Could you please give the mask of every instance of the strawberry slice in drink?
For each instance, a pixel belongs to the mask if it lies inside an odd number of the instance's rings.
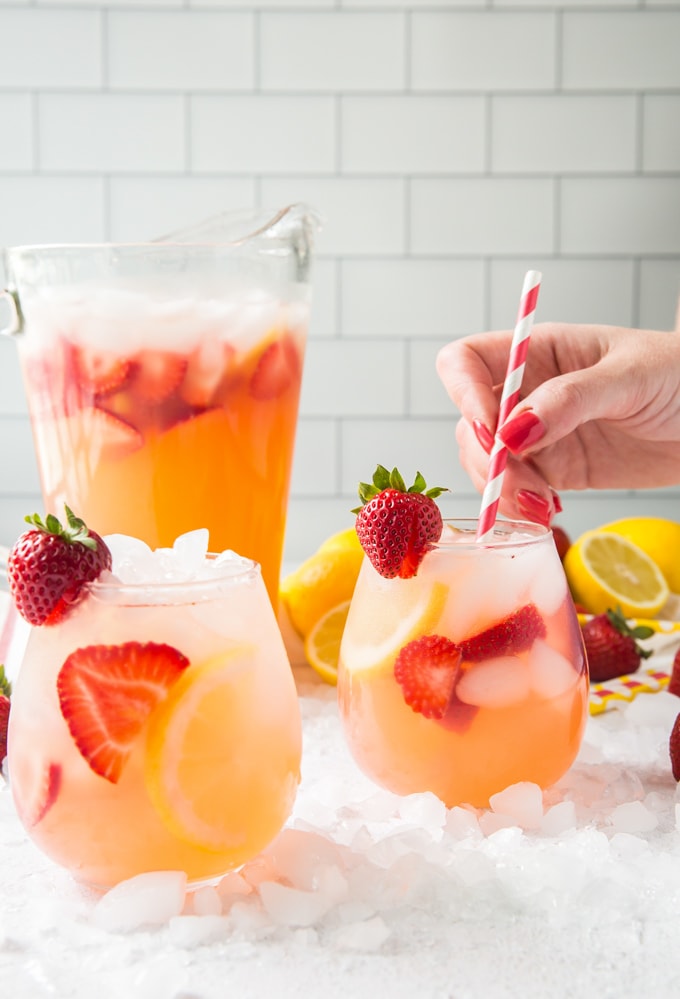
[[[158,403],[168,398],[179,386],[186,372],[187,360],[185,356],[168,351],[142,350],[133,357],[133,367],[129,386],[135,396],[148,403]]]
[[[57,677],[57,689],[61,711],[79,751],[94,773],[113,783],[118,782],[126,762],[152,711],[165,697],[171,687],[189,664],[189,660],[177,649],[165,644],[133,642],[113,646],[95,645],[79,648],[66,659]]]
[[[462,658],[459,648],[448,638],[438,635],[426,635],[412,641],[400,649],[394,664],[394,677],[401,687],[404,699],[413,711],[431,719],[441,720],[446,715],[459,677]]]
[[[250,394],[258,400],[270,400],[279,397],[291,386],[298,383],[301,375],[302,362],[297,344],[291,334],[285,334],[267,345],[259,358],[250,380]]]
[[[539,611],[532,602],[521,607],[515,612],[481,632],[457,644],[465,662],[479,662],[489,659],[515,655],[529,650],[537,638],[544,638],[546,633],[545,623]]]
[[[131,368],[130,361],[114,351],[92,349],[78,346],[71,346],[71,360],[72,369],[79,385],[87,396],[93,395],[104,396],[119,390],[127,381]]]

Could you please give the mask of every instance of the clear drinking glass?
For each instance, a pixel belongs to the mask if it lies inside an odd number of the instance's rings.
[[[10,784],[19,817],[32,841],[49,857],[86,883],[104,887],[150,870],[183,870],[193,884],[216,878],[255,855],[275,837],[291,812],[299,781],[301,726],[297,695],[288,660],[258,565],[246,559],[209,557],[211,569],[204,579],[156,584],[97,581],[88,586],[85,598],[56,625],[33,628],[13,691],[8,746]]]
[[[102,534],[119,532],[141,538],[153,548],[169,545],[181,533],[208,526],[212,551],[232,549],[260,562],[271,601],[276,604],[309,311],[311,261],[318,216],[305,205],[294,205],[271,216],[222,215],[202,226],[146,244],[23,246],[4,251],[7,288],[0,297],[0,332],[16,335],[46,510],[59,515],[65,503]]]
[[[446,521],[440,542],[428,552],[413,579],[384,579],[365,558],[356,585],[341,646],[338,684],[340,711],[349,747],[362,770],[379,784],[399,794],[432,791],[449,806],[465,803],[484,808],[491,795],[520,780],[548,787],[566,772],[578,752],[588,713],[588,675],[581,633],[560,561],[550,531],[530,523],[498,521],[491,542],[476,543],[476,521]],[[414,708],[417,688],[423,687],[441,700],[433,718]]]

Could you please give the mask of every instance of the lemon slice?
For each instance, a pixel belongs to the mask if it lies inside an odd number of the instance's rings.
[[[352,603],[342,639],[340,656],[343,667],[349,672],[375,671],[392,668],[396,655],[403,646],[418,636],[433,631],[442,613],[449,589],[444,583],[438,582],[425,586],[413,580],[385,580],[386,585],[374,590],[364,587],[358,590]]]
[[[619,605],[626,617],[655,617],[669,597],[669,588],[662,573],[654,561],[640,548],[624,537],[609,531],[590,531],[581,536],[569,549],[564,559],[564,568],[574,600],[596,615]]]
[[[255,651],[249,646],[240,646],[223,655],[189,667],[154,711],[149,720],[145,758],[145,782],[151,801],[167,828],[180,839],[208,850],[227,851],[235,849],[244,843],[248,835],[249,812],[256,809],[257,783],[247,763],[252,752],[256,761],[258,749],[253,749],[252,721],[247,707],[254,697],[252,659]]]
[[[308,662],[325,681],[331,684],[336,684],[340,645],[350,605],[349,599],[333,608],[323,615],[310,632],[304,643],[305,653]]]

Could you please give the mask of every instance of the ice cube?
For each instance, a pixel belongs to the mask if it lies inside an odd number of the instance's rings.
[[[293,887],[305,890],[313,890],[317,883],[317,874],[320,868],[334,866],[339,869],[343,866],[341,854],[337,845],[326,837],[318,833],[292,828],[285,828],[265,852],[271,859],[280,879],[285,880]]]
[[[286,886],[276,882],[263,881],[259,887],[260,897],[265,909],[277,924],[289,926],[310,926],[317,922],[335,905],[347,897],[348,889],[347,881],[337,868],[329,867],[319,872],[316,891],[306,891]]]
[[[575,805],[573,801],[565,800],[554,805],[546,811],[540,824],[540,832],[547,836],[558,836],[566,832],[575,828],[577,818]]]
[[[92,918],[95,925],[110,932],[129,932],[144,926],[167,923],[172,917],[180,914],[184,904],[187,880],[186,873],[179,871],[155,871],[138,875],[121,882],[107,892],[95,905]]]
[[[197,889],[192,893],[191,900],[194,913],[199,916],[208,915],[214,916],[222,914],[222,904],[220,896],[216,888],[211,885],[206,885]]]
[[[380,916],[375,916],[370,919],[342,926],[334,935],[333,942],[338,949],[343,949],[366,952],[377,951],[390,936],[390,929]]]
[[[173,551],[177,557],[180,564],[189,576],[194,576],[199,573],[203,565],[208,548],[209,532],[207,528],[201,528],[182,534],[176,538],[173,545]]]
[[[611,821],[615,831],[623,833],[638,833],[651,831],[657,827],[659,818],[640,801],[631,801],[617,806],[611,814]]]
[[[516,657],[510,656],[503,656],[476,664],[465,670],[456,687],[457,697],[466,703],[488,708],[500,708],[519,702],[527,697],[529,690],[529,674],[526,664]]]
[[[555,698],[574,687],[578,679],[578,675],[569,661],[563,656],[552,648],[543,639],[536,639],[528,656],[528,667],[531,687],[539,696],[546,699]]]
[[[423,792],[408,795],[401,800],[398,807],[398,814],[405,820],[427,829],[431,832],[440,832],[446,820],[446,807],[442,801],[431,792]]]
[[[490,797],[490,808],[496,813],[510,816],[522,829],[534,829],[540,826],[543,816],[543,794],[541,788],[535,783],[524,781],[511,785]]]
[[[463,839],[469,836],[474,837],[479,837],[480,833],[479,821],[476,812],[460,806],[454,806],[448,813],[445,826],[447,832],[452,835],[457,839]]]

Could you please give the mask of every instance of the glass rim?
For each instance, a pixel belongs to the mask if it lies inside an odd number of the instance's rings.
[[[476,535],[479,517],[443,517],[443,525],[453,528],[458,534],[469,535],[464,542],[457,537],[441,538],[433,544],[432,550],[467,550],[483,548],[494,548],[517,547],[534,544],[552,536],[551,528],[532,521],[498,518],[493,527],[494,535],[483,542],[477,542]],[[518,534],[524,536],[514,537]]]

